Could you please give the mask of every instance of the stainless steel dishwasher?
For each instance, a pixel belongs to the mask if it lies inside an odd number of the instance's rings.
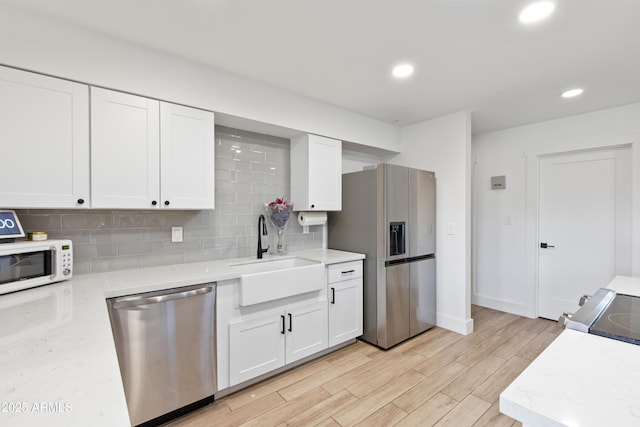
[[[202,285],[178,288],[108,299],[109,310],[116,347],[130,418],[132,425],[138,425],[212,396],[217,391],[215,339],[215,305],[216,285],[212,283]]]

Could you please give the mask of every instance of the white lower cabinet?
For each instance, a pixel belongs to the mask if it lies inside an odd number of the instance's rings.
[[[309,300],[272,308],[235,319],[229,323],[229,385],[233,386],[318,352],[327,348],[327,303],[325,298],[318,298],[316,294]],[[287,298],[281,301],[286,304]]]
[[[248,305],[239,305],[239,280],[218,282],[217,293],[217,339],[218,389],[223,390],[253,379],[353,339],[363,334],[363,263],[359,260],[329,265],[325,268],[327,288],[289,297]]]
[[[362,260],[330,265],[328,267],[329,333],[329,347],[333,346],[362,335],[363,331],[363,289]]]

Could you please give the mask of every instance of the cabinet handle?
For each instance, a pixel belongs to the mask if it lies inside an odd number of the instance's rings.
[[[311,204],[311,208],[315,208],[315,204]]]
[[[332,287],[331,289],[332,295],[331,304],[335,304],[335,288]]]
[[[354,272],[356,271],[353,269],[349,270],[340,272],[343,274],[355,273]]]
[[[288,313],[289,321],[289,327],[288,331],[291,332],[292,332],[292,314],[290,313]]]
[[[77,202],[79,205],[83,205],[85,202],[85,200],[81,198],[77,200]]]
[[[281,334],[285,334],[285,316],[283,315],[279,316],[281,317],[281,326],[282,324]]]
[[[157,205],[157,201],[155,200],[154,199],[151,203],[152,206],[156,206]]]
[[[170,203],[167,199],[164,203],[165,206],[169,206]]]

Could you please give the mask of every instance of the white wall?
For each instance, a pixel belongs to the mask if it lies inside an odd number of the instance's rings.
[[[401,128],[401,153],[392,159],[390,163],[434,171],[436,175],[437,185],[436,229],[437,325],[465,335],[473,331],[473,321],[470,316],[470,203],[471,115],[467,111]]]
[[[178,57],[58,22],[0,4],[0,63],[56,76],[193,106],[261,122],[398,152],[399,148],[399,131],[397,127],[289,92]]]
[[[537,266],[536,262],[537,198],[535,191],[537,184],[537,153],[554,153],[616,145],[632,144],[633,189],[632,200],[633,229],[632,250],[632,275],[640,276],[640,185],[640,114],[640,103],[499,131],[475,135],[472,142],[473,170],[473,267],[472,303],[531,317],[537,316]],[[507,188],[503,190],[490,190],[490,176],[506,175]],[[510,217],[512,225],[505,225],[505,217]]]

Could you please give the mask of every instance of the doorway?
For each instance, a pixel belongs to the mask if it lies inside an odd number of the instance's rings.
[[[631,275],[631,148],[625,147],[593,150],[540,157],[539,165],[538,224],[538,316],[556,320],[564,311],[575,312],[578,307],[578,299],[585,294],[593,294],[598,288],[606,286],[616,274]]]

